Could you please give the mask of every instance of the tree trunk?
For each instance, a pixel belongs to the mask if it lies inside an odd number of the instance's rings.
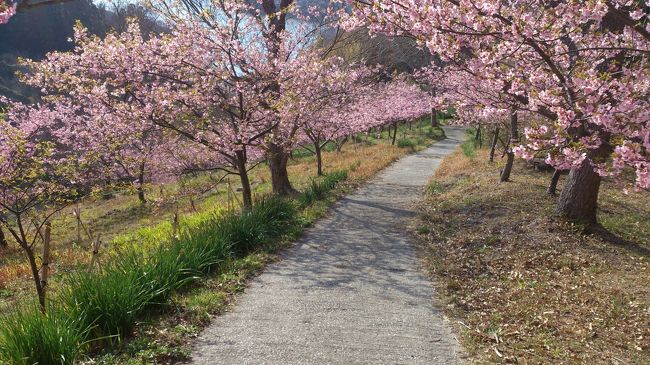
[[[547,191],[549,195],[555,195],[557,190],[557,185],[559,181],[561,174],[561,170],[557,169],[556,168],[552,176],[550,184]]]
[[[344,143],[346,142],[348,137],[344,137],[346,138],[339,138],[336,142],[336,150],[337,154],[340,154]]]
[[[393,133],[392,140],[391,144],[394,145],[395,145],[397,132],[397,123],[394,123],[394,129]],[[390,126],[389,129],[390,131]]]
[[[15,217],[18,230],[14,230],[9,227],[6,228],[9,231],[16,242],[24,251],[28,259],[33,280],[36,288],[40,309],[43,314],[46,310],[45,301],[45,292],[42,285],[41,279],[34,252],[34,247],[30,245],[30,242],[25,232],[21,214],[16,214]]]
[[[36,288],[39,304],[40,309],[42,313],[46,313],[46,307],[45,302],[46,300],[45,293],[40,277],[39,270],[37,265],[35,256],[33,250],[27,246],[27,241],[21,244],[25,250],[29,262],[32,275]]]
[[[246,164],[247,163],[247,159],[245,151],[235,151],[237,168],[240,179],[242,186],[242,192],[243,210],[248,211],[252,210],[252,194],[248,172]]]
[[[43,252],[40,277],[41,285],[44,294],[44,296],[47,290],[50,270],[51,260],[51,254],[52,250],[51,243],[51,226],[49,223],[45,225],[45,231],[43,237]]]
[[[565,217],[587,223],[594,224],[597,222],[597,203],[601,179],[600,175],[596,173],[589,162],[586,159],[579,167],[571,169],[560,196],[557,205],[557,211]]]
[[[512,169],[514,162],[514,153],[511,145],[518,143],[518,137],[519,139],[518,130],[518,116],[516,110],[511,110],[511,131],[510,146],[508,147],[507,158],[507,162],[502,171],[500,181],[505,182],[509,181]]]
[[[495,152],[498,141],[499,131],[499,127],[497,126],[494,133],[493,139],[491,145],[489,162],[494,162],[494,160]]]
[[[319,141],[315,141],[314,143],[314,147],[316,156],[317,164],[317,173],[318,177],[323,175],[322,162],[322,155],[321,146]]]
[[[283,147],[272,143],[268,159],[269,157],[269,164],[271,172],[272,182],[272,189],[273,193],[282,196],[295,195],[296,191],[292,186],[289,180],[287,168],[288,154]]]
[[[501,182],[509,182],[511,173],[514,162],[514,155],[512,152],[508,152],[507,155],[506,165],[504,167],[501,174],[500,179]]]
[[[431,126],[434,127],[438,127],[439,125],[437,114],[437,110],[434,108],[432,108],[431,111]]]
[[[8,242],[5,235],[3,230],[1,226],[0,229],[0,247],[6,248],[7,246],[8,248]]]
[[[143,204],[147,202],[145,195],[144,186],[145,168],[145,164],[143,161],[140,165],[138,174],[139,184],[137,188],[138,197],[139,201]]]
[[[76,243],[80,245],[82,244],[82,226],[81,213],[81,209],[78,202],[77,202],[77,206],[73,209],[73,213],[76,219]]]

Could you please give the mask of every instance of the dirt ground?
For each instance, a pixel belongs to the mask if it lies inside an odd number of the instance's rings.
[[[604,182],[599,201],[599,220],[604,229],[595,230],[563,220],[554,213],[556,198],[545,193],[552,174],[533,170],[522,162],[517,164],[510,183],[497,182],[501,162],[488,163],[486,151],[479,150],[475,159],[467,158],[461,150],[446,158],[427,189],[427,198],[420,206],[422,213],[416,227],[426,265],[444,299],[442,304],[450,316],[473,363],[556,364],[650,364],[650,193],[644,192],[626,194],[611,182]]]

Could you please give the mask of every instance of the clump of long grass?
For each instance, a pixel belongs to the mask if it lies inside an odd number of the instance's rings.
[[[293,203],[285,199],[273,196],[267,196],[257,201],[253,208],[249,211],[244,211],[238,214],[227,215],[219,218],[216,221],[215,227],[218,231],[220,239],[229,243],[233,254],[240,256],[250,252],[257,248],[260,244],[276,238],[282,235],[296,221],[297,213]]]
[[[414,150],[417,145],[417,141],[413,140],[413,139],[406,138],[404,139],[399,139],[397,142],[397,146],[400,148],[408,148],[412,150]]]
[[[323,199],[331,190],[335,188],[338,183],[348,178],[348,174],[347,171],[339,170],[326,175],[320,179],[312,179],[308,187],[303,192],[298,199],[302,207],[307,206],[318,200]]]
[[[51,364],[64,365],[72,365],[84,353],[88,346],[87,337],[90,328],[81,320],[71,316],[59,309],[49,305],[47,314],[42,314],[37,304],[24,306],[11,314],[2,317],[2,326],[0,326],[0,363],[18,365],[30,365],[34,364],[45,365]]]
[[[177,236],[143,250],[131,250],[124,247],[106,264],[99,270],[70,274],[55,300],[56,308],[51,305],[47,314],[42,314],[36,307],[19,310],[7,316],[0,327],[0,360],[13,364],[72,364],[88,347],[88,339],[95,339],[116,343],[129,334],[139,318],[146,310],[166,305],[172,293],[189,284],[202,275],[214,271],[222,263],[235,255],[244,255],[283,235],[296,225],[298,215],[295,202],[272,196],[259,199],[250,211],[217,215],[205,215],[201,222],[194,222]],[[326,177],[320,184],[331,188],[343,177],[341,173]],[[152,233],[151,237],[160,237]]]

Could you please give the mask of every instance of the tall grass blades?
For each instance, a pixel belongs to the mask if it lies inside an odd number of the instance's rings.
[[[259,222],[263,222],[267,227],[267,235],[271,238],[277,238],[283,234],[292,226],[296,223],[298,212],[295,205],[292,201],[275,196],[266,196],[256,202],[253,210],[253,214]]]
[[[231,256],[232,250],[232,244],[224,239],[215,221],[218,218],[214,217],[199,225],[182,233],[179,240],[169,250],[170,259],[175,256],[180,257],[181,270],[183,277],[187,278],[199,274],[212,272],[215,268],[219,264]]]
[[[134,325],[138,316],[148,304],[152,303],[155,297],[161,294],[149,280],[149,276],[142,273],[146,270],[138,268],[129,269],[134,261],[126,257],[128,264],[113,264],[100,273],[75,273],[69,278],[69,282],[60,295],[65,309],[69,316],[79,318],[88,326],[93,326],[92,336],[96,337],[117,336],[124,336]],[[145,261],[142,266],[150,266]]]
[[[321,179],[313,179],[310,184],[301,195],[299,198],[300,205],[303,207],[307,206],[318,200],[323,199],[331,190],[335,188],[338,183],[348,178],[348,175],[346,171],[341,170],[330,173]]]
[[[261,244],[279,236],[291,225],[294,223],[297,215],[296,209],[290,201],[277,197],[264,197],[257,202],[251,211],[245,211],[239,214],[227,215],[220,217],[217,221],[217,225],[218,233],[224,242],[228,242],[230,244],[234,254],[240,256],[250,252],[255,249]]]
[[[401,148],[408,148],[414,151],[417,145],[417,141],[416,141],[412,139],[404,138],[406,139],[399,139],[397,142],[398,147]]]
[[[86,339],[89,327],[77,318],[71,317],[50,305],[47,314],[42,314],[36,304],[25,306],[8,316],[2,317],[2,326],[0,326],[0,363],[18,365],[72,365],[85,351],[87,347]]]
[[[131,244],[125,244],[100,270],[70,274],[53,302],[57,305],[44,316],[36,306],[7,315],[0,327],[0,362],[21,365],[71,364],[88,349],[87,339],[94,339],[111,342],[119,341],[131,331],[139,318],[148,309],[163,306],[168,302],[171,294],[200,276],[212,271],[232,255],[244,255],[258,248],[263,244],[287,233],[297,223],[298,213],[295,202],[273,196],[258,200],[252,210],[237,214],[203,215],[200,221],[193,221],[182,231],[179,237],[156,243],[163,236],[150,232],[150,241],[146,243],[147,249],[132,249]],[[344,171],[325,177],[317,187],[323,192],[330,190],[340,181],[348,177]]]
[[[461,144],[461,147],[465,156],[471,159],[475,159],[477,155],[476,148],[477,143],[474,137],[476,130],[475,128],[468,128],[465,132],[466,136],[466,140]]]

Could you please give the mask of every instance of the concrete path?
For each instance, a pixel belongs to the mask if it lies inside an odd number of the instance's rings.
[[[410,243],[406,225],[413,212],[410,205],[422,195],[422,190],[443,156],[453,151],[463,139],[464,131],[456,128],[445,128],[448,138],[419,153],[403,158],[379,174],[364,187],[335,204],[326,218],[321,219],[285,256],[282,261],[272,265],[250,285],[231,312],[219,317],[200,336],[193,352],[193,364],[461,364],[457,353],[459,346],[439,310],[433,306],[434,292],[428,278],[421,272],[418,259]]]

